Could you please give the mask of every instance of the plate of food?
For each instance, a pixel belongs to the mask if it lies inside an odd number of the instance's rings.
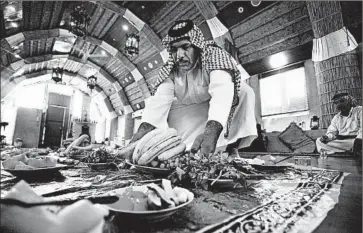
[[[161,187],[155,183],[139,186],[132,186],[111,191],[110,194],[118,196],[119,200],[115,203],[104,205],[107,208],[116,214],[116,217],[123,221],[135,220],[141,223],[153,223],[162,221],[168,218],[184,207],[190,204],[194,198],[194,194],[188,190],[177,186],[172,187],[170,180],[163,179]]]
[[[58,172],[59,170],[69,168],[74,166],[59,164],[57,162],[57,157],[47,156],[40,158],[29,158],[24,154],[13,156],[13,157],[2,162],[2,167],[3,165],[4,170],[10,173],[15,176],[23,178],[41,178],[45,175],[53,174]]]
[[[134,164],[127,160],[126,159],[126,164],[130,165],[130,166],[135,168],[138,171],[142,173],[152,174],[155,175],[166,176],[172,173],[174,169],[166,168],[155,167],[149,166],[138,165]]]
[[[241,187],[241,184],[235,180],[231,179],[217,179],[219,180],[213,179],[208,179],[209,186],[212,188],[225,189],[229,189],[239,187]]]
[[[244,159],[249,165],[258,170],[268,171],[266,170],[273,171],[279,171],[284,170],[289,167],[291,167],[287,164],[278,164],[281,162],[277,161],[276,162],[276,158],[270,155],[266,155],[264,156],[258,156],[253,159]]]
[[[127,157],[127,164],[135,167],[135,169],[141,172],[145,173],[149,173],[155,175],[167,175],[171,173],[177,166],[175,162],[180,156],[184,154],[186,148],[186,144],[182,142],[182,140],[175,129],[169,128],[165,130],[161,129],[156,129],[148,133],[141,138],[137,143],[133,149],[131,156]]]
[[[110,168],[114,167],[113,166],[117,167],[118,158],[113,154],[106,148],[102,147],[94,150],[89,154],[85,157],[81,158],[80,161],[86,163],[88,167],[94,170],[104,170]]]

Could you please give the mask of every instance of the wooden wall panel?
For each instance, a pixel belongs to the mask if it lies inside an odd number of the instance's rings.
[[[196,7],[192,2],[186,1],[183,1],[179,2],[178,6],[173,9],[173,10],[163,17],[154,25],[152,27],[157,34],[161,37],[166,34],[165,31],[167,32],[167,31],[174,21],[180,19],[180,17],[184,15],[189,11]]]
[[[277,31],[282,30],[286,27],[290,26],[292,24],[297,23],[301,20],[306,18],[309,19],[307,9],[306,7],[301,8],[299,7],[286,14],[281,15],[281,16],[273,21],[269,22],[258,27],[247,33],[243,34],[239,34],[240,30],[231,30],[231,34],[234,39],[236,44],[242,46],[246,45],[261,38],[269,35]]]
[[[160,69],[159,67],[158,69],[156,69],[151,72],[150,72],[147,74],[145,76],[146,81],[150,81],[149,80],[157,77]]]
[[[167,15],[174,10],[175,10],[176,7],[178,7],[180,2],[176,1],[169,1],[167,2],[166,2],[165,6],[159,9],[153,16],[150,20],[150,26],[153,28]]]
[[[238,55],[241,65],[262,59],[267,56],[303,45],[313,40],[313,34],[311,22],[310,22],[305,1],[293,2],[283,1],[285,2],[278,2],[271,5],[253,16],[229,29],[234,40],[239,53]]]
[[[300,45],[303,45],[312,41],[313,39],[313,33],[312,31],[308,31],[298,36],[294,36],[283,41],[277,43],[270,47],[267,47],[263,49],[242,57],[240,55],[239,57],[241,64],[245,64],[245,63],[254,61],[265,57],[279,52],[294,48]]]
[[[135,56],[131,57],[129,57],[130,61],[134,64],[137,64],[146,60],[158,53],[158,50],[145,38],[140,37],[139,52],[139,54]]]
[[[283,42],[290,37],[298,36],[308,31],[311,31],[310,22],[309,17],[299,18],[299,21],[292,21],[293,25],[289,23],[287,27],[280,28],[276,31],[271,28],[272,33],[250,43],[239,46],[239,51],[241,56],[245,56],[254,52],[265,49],[267,47],[271,47],[280,42]]]
[[[44,1],[43,12],[41,19],[40,28],[41,29],[47,29],[49,26],[51,20],[52,10],[54,2],[52,1],[46,1],[45,3]]]

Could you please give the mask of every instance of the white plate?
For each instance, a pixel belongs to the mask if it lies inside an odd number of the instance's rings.
[[[188,205],[193,201],[194,197],[194,194],[191,199],[187,201],[187,202],[172,208],[165,209],[159,210],[137,211],[132,211],[124,210],[117,208],[118,202],[112,203],[113,204],[103,205],[107,208],[112,211],[116,212],[119,217],[129,219],[133,219],[142,221],[147,222],[158,222],[164,220],[173,215],[177,211],[182,208]],[[145,186],[133,186],[132,189],[134,191],[140,191],[146,193],[149,189]],[[121,195],[129,188],[123,188],[115,190],[114,190],[109,193],[112,195]]]
[[[137,170],[143,173],[147,173],[155,175],[166,176],[173,172],[173,170],[171,169],[165,169],[152,167],[144,166],[134,164],[130,163],[132,162],[126,161],[127,164],[131,166],[134,166],[136,170]]]

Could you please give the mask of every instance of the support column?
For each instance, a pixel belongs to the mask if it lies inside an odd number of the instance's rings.
[[[111,121],[110,126],[110,132],[109,139],[110,141],[114,141],[116,136],[117,136],[118,124],[118,118],[116,117],[114,118],[109,120]]]
[[[312,57],[315,68],[315,74],[317,78],[318,92],[321,111],[321,118],[322,128],[327,128],[336,112],[331,100],[334,94],[343,92],[347,92],[361,102],[362,98],[361,92],[362,88],[362,81],[357,53],[356,54],[357,43],[354,38],[344,26],[340,2],[336,1],[315,1],[311,2],[306,2],[311,23],[314,34]]]
[[[132,137],[134,133],[134,119],[132,117],[132,113],[128,113],[130,114],[125,115],[125,140],[130,140]]]

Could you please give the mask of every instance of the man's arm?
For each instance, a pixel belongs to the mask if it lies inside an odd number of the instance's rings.
[[[328,142],[336,139],[338,135],[339,131],[338,130],[337,125],[336,123],[337,119],[335,116],[332,120],[330,125],[327,130],[326,134],[321,137],[320,140],[320,141],[324,143],[328,143]]]
[[[360,106],[359,111],[357,111],[358,117],[359,131],[358,129],[357,137],[355,138],[362,139],[362,106],[361,108]]]
[[[174,97],[174,83],[170,79],[166,79],[158,88],[155,95],[146,100],[145,107],[143,111],[142,122],[131,140],[131,143],[136,141],[140,139],[149,132],[157,128],[163,128],[167,127],[167,119],[171,105],[173,101]]]
[[[216,121],[220,123],[223,127],[226,125],[228,118],[232,105],[234,94],[234,85],[232,81],[232,76],[227,71],[221,70],[213,70],[210,75],[210,83],[208,91],[211,95],[210,106],[208,114],[208,121]]]
[[[326,136],[327,136],[330,141],[336,139],[339,133],[339,132],[336,121],[337,121],[337,117],[333,117],[333,118],[330,125],[329,126],[327,130]]]
[[[214,153],[218,139],[222,131],[224,126],[226,125],[231,108],[233,100],[234,92],[234,85],[232,81],[232,77],[227,71],[219,70],[211,71],[210,78],[209,92],[211,97],[207,124],[204,133],[198,136],[195,140],[191,149],[194,153],[200,149],[201,149],[201,153],[205,156],[207,156],[211,153]]]

